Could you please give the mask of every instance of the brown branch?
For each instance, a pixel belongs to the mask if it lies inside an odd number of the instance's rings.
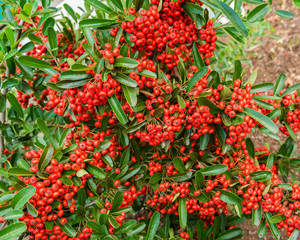
[[[7,222],[7,220],[5,220],[0,228],[1,231],[5,226]]]

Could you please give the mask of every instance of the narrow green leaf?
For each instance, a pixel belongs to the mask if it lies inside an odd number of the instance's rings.
[[[187,225],[187,212],[186,199],[184,198],[180,198],[179,201],[178,211],[179,215],[179,220],[180,226],[181,228],[185,228]]]
[[[128,121],[123,109],[122,108],[122,107],[116,96],[116,95],[111,96],[113,97],[108,97],[108,101],[112,109],[116,115],[118,119],[122,124],[126,124],[127,122]]]
[[[59,226],[61,230],[67,234],[68,236],[72,237],[72,238],[76,236],[77,233],[75,229],[68,223],[67,223],[64,225],[61,224],[59,220],[57,220],[55,221],[58,226]]]
[[[251,23],[253,23],[260,20],[266,15],[269,10],[269,6],[266,2],[265,4],[262,4],[254,8],[252,11],[248,13],[247,17],[247,21]]]
[[[36,190],[35,191],[35,187],[31,186],[29,186],[22,189],[13,197],[11,206],[15,209],[22,209],[24,206],[31,198],[34,194]]]
[[[224,14],[230,21],[235,28],[246,37],[248,36],[248,31],[238,14],[230,7],[225,3],[218,0],[216,2],[217,4]]]
[[[52,68],[53,66],[46,62],[41,60],[34,57],[28,56],[20,56],[22,57],[18,57],[20,58],[18,59],[20,63],[30,67],[43,69],[44,68]]]
[[[122,89],[125,97],[129,105],[133,108],[136,106],[137,102],[137,94],[135,88],[126,86],[127,85],[122,85]]]
[[[226,165],[218,164],[217,165],[209,166],[199,170],[204,176],[212,176],[222,174],[227,171],[228,167]]]
[[[54,140],[53,136],[42,118],[38,118],[36,121],[38,126],[41,131],[49,141],[54,148],[55,149],[57,149],[58,145],[57,141],[55,140]]]
[[[160,220],[160,214],[159,212],[155,212],[152,216],[150,221],[147,233],[145,240],[153,240],[158,228]]]
[[[220,199],[225,202],[229,204],[240,205],[241,205],[242,201],[242,199],[236,194],[232,192],[229,192],[224,190],[220,190],[221,192]]]
[[[272,83],[263,83],[253,86],[252,87],[250,92],[253,93],[257,93],[264,92],[273,88],[274,86],[274,84]]]
[[[53,152],[54,150],[52,146],[46,146],[44,149],[39,161],[38,166],[40,172],[41,172],[47,167],[50,162],[52,158]]]
[[[282,73],[281,73],[278,78],[275,85],[273,95],[279,95],[280,91],[283,89],[285,81],[286,81],[286,75]]]
[[[206,67],[204,67],[202,68],[196,72],[193,76],[189,81],[187,85],[186,90],[187,93],[191,91],[197,82],[208,72],[208,68]]]
[[[201,56],[197,47],[196,43],[193,43],[192,56],[193,54],[194,63],[198,69],[200,69],[206,66],[205,65],[205,64]]]
[[[206,106],[209,107],[209,112],[213,114],[222,113],[223,111],[222,109],[215,105],[212,101],[205,97],[199,97],[197,103],[198,101],[198,105],[202,106]]]
[[[294,85],[290,87],[281,94],[280,97],[283,97],[295,91],[299,88],[300,88],[300,83],[298,83],[294,84]]]
[[[243,112],[244,113],[257,121],[271,131],[275,133],[277,133],[279,129],[278,128],[276,125],[272,120],[261,113],[258,112],[254,110],[249,108],[245,108]]]
[[[275,13],[282,18],[285,18],[290,19],[294,18],[294,14],[288,11],[282,10],[276,10],[276,11]]]
[[[113,201],[111,209],[111,212],[113,212],[118,209],[121,205],[123,201],[123,193],[122,191],[118,191],[115,195]]]
[[[101,27],[107,27],[111,26],[112,27],[118,23],[116,20],[102,19],[98,19],[92,18],[94,19],[85,19],[80,21],[79,24],[80,27],[94,28]]]
[[[84,1],[88,3],[92,6],[103,11],[107,13],[112,13],[113,11],[110,7],[102,3],[98,0],[86,0]]]
[[[173,157],[173,163],[175,167],[180,173],[184,173],[187,172],[187,171],[183,162],[179,157],[175,157],[174,159]]]
[[[8,174],[18,176],[34,176],[35,174],[29,171],[22,168],[14,167],[13,167],[8,170]]]
[[[23,222],[19,222],[11,224],[10,225],[0,230],[0,239],[3,240],[9,240],[17,238],[23,233],[27,230],[26,224]]]
[[[97,178],[101,179],[102,180],[106,177],[106,173],[101,169],[96,166],[89,164],[87,164],[85,168],[85,170],[86,170]]]
[[[270,212],[266,212],[268,213],[265,213],[265,216],[267,221],[269,225],[269,227],[272,233],[276,240],[279,240],[280,239],[280,235],[277,225],[273,223],[270,221],[271,217],[272,216]]]
[[[129,58],[122,57],[115,59],[114,67],[119,67],[132,68],[136,68],[138,66],[138,62],[136,60]]]
[[[16,97],[11,93],[7,93],[6,95],[7,99],[16,113],[17,113],[18,117],[22,118],[23,120],[24,116],[24,113],[22,108]]]

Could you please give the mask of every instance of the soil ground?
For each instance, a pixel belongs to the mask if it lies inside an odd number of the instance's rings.
[[[258,76],[256,83],[271,82],[275,83],[280,73],[285,73],[287,77],[285,88],[300,82],[300,10],[295,8],[292,4],[292,0],[277,0],[273,2],[274,11],[270,11],[267,15],[266,20],[270,22],[271,26],[275,28],[275,32],[273,34],[280,36],[280,39],[276,39],[265,36],[259,39],[264,43],[250,52],[256,54],[256,57],[252,57],[251,61],[253,65],[245,75],[250,75],[252,71],[257,70]],[[250,221],[247,221],[241,226],[244,230],[245,234],[242,240],[255,240],[259,239],[257,233],[258,227],[252,226]],[[261,136],[257,137],[253,135],[252,140],[256,146],[261,146],[269,142],[271,152],[275,152],[278,148],[278,142],[266,136]],[[294,19],[285,19],[281,18],[274,13],[278,9],[286,10],[294,13]],[[269,232],[264,238],[264,240],[269,240],[274,239],[272,235]],[[282,231],[282,239],[287,240],[288,236]],[[283,141],[286,137],[282,134],[279,134]],[[300,134],[298,134],[298,146],[300,143]],[[244,5],[245,9],[247,9],[248,5]]]

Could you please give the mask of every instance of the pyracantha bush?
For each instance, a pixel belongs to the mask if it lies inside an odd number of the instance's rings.
[[[218,73],[209,67],[211,61],[216,62],[215,51],[225,45],[217,43],[218,37],[227,34],[241,44],[248,33],[247,26],[262,20],[273,2],[249,1],[258,5],[241,20],[241,1],[235,1],[234,10],[223,1],[147,0],[109,0],[105,4],[97,0],[86,0],[82,13],[76,13],[68,4],[63,5],[68,16],[61,15],[46,1],[7,1],[10,6],[2,4],[6,27],[0,35],[0,53],[2,80],[2,93],[0,101],[1,119],[1,150],[0,215],[0,239],[48,239],[52,240],[117,239],[216,239],[221,240],[241,238],[244,232],[236,226],[251,217],[254,225],[259,226],[258,236],[262,237],[270,230],[276,240],[280,238],[279,229],[283,229],[294,239],[298,238],[300,227],[300,188],[296,173],[299,168],[295,133],[300,130],[300,108],[299,83],[287,89],[283,88],[287,76],[281,74],[275,83],[255,84],[255,74],[244,80],[241,62],[237,60],[232,71]],[[271,153],[268,146],[255,146],[251,140],[251,133],[264,134],[277,140],[281,145],[277,153]],[[278,16],[290,18],[293,14],[277,9]],[[276,134],[279,130],[288,137],[283,144]],[[217,19],[224,15],[229,19],[229,23],[221,24]],[[207,6],[215,13],[215,17],[209,17]]]

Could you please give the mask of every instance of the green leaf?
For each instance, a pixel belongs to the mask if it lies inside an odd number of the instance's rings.
[[[264,92],[273,88],[274,86],[274,84],[272,83],[263,83],[253,86],[252,87],[250,93],[257,93]]]
[[[242,199],[236,194],[232,192],[229,192],[224,190],[220,190],[221,192],[220,199],[225,202],[229,204],[240,205],[241,205],[242,201]]]
[[[216,2],[219,7],[227,18],[229,19],[232,24],[240,33],[246,37],[248,36],[248,32],[247,29],[239,16],[234,10],[225,3],[218,0]]]
[[[285,18],[290,19],[294,18],[294,14],[288,11],[282,10],[276,10],[276,11],[275,13],[282,18]]]
[[[254,84],[257,78],[257,72],[258,71],[254,70],[251,75],[245,83],[245,85],[248,83],[252,85]]]
[[[50,162],[52,158],[53,152],[54,150],[52,146],[46,146],[43,151],[42,155],[41,156],[38,164],[39,172],[41,172],[47,167]]]
[[[67,4],[66,3],[64,4],[63,5],[65,9],[73,19],[76,23],[77,22],[77,18],[75,13],[73,9]]]
[[[300,9],[300,0],[293,0],[293,4],[296,8]],[[299,234],[299,233],[298,232],[298,234]]]
[[[111,141],[107,140],[105,140],[101,142],[99,147],[96,148],[96,150],[100,152],[110,147],[111,143]]]
[[[118,209],[121,205],[123,201],[123,193],[122,191],[118,191],[115,195],[113,201],[111,209],[111,212],[113,212]]]
[[[263,2],[263,0],[244,0],[244,2],[246,2],[250,4],[256,5],[264,3]]]
[[[154,184],[160,181],[161,181],[162,177],[162,173],[158,172],[159,173],[155,173],[150,177],[150,181],[148,181],[152,184]]]
[[[186,181],[191,178],[192,174],[192,172],[188,172],[186,173],[180,173],[172,175],[168,177],[166,178],[168,179],[176,181],[174,182],[179,182]]]
[[[267,228],[265,224],[265,220],[264,218],[259,228],[258,233],[258,237],[261,238],[265,236],[268,231],[268,226]]]
[[[275,107],[271,104],[267,102],[257,99],[253,99],[259,107],[270,110],[273,110],[274,108]]]
[[[272,120],[261,113],[258,112],[254,110],[249,108],[245,108],[243,112],[244,113],[257,121],[271,131],[275,133],[277,133],[279,129],[278,128],[276,125]]]
[[[86,164],[85,170],[92,174],[93,175],[97,178],[102,180],[105,179],[106,175],[106,173],[101,169],[96,166],[90,164]]]
[[[12,49],[15,44],[15,39],[14,34],[11,28],[10,27],[6,27],[4,31],[5,31],[5,34],[10,44],[10,45]]]
[[[266,181],[272,178],[272,172],[268,171],[256,171],[251,173],[250,172],[251,179],[255,180],[256,181]]]
[[[138,62],[135,60],[130,58],[120,57],[116,59],[115,60],[114,67],[119,67],[132,68],[136,68],[138,66]]]
[[[111,13],[114,11],[111,8],[106,5],[102,3],[98,0],[86,0],[84,1],[88,3],[92,6],[103,11],[107,13]]]
[[[12,175],[21,176],[34,176],[35,174],[29,171],[22,168],[14,167],[13,167],[8,170],[8,174]]]
[[[108,165],[111,167],[113,167],[113,161],[111,157],[107,154],[103,156],[102,155],[102,160]]]
[[[286,75],[282,73],[281,73],[278,78],[275,85],[273,95],[279,95],[280,91],[283,89],[285,81],[286,81]]]
[[[179,220],[180,226],[181,228],[185,228],[187,225],[187,212],[186,199],[184,198],[180,198],[179,201],[178,211],[179,215]]]
[[[73,184],[72,180],[65,176],[63,176],[59,179],[63,182],[62,183],[68,186],[72,186]]]
[[[292,236],[291,234],[288,240],[297,240],[299,235],[300,231],[299,229],[295,228],[292,234]],[[299,2],[299,7],[297,8],[300,8],[300,4]]]
[[[183,162],[179,157],[175,157],[174,159],[173,157],[173,163],[175,167],[180,173],[184,173],[187,172],[187,171]]]
[[[118,119],[122,124],[126,124],[127,122],[128,121],[123,109],[122,108],[122,107],[116,96],[116,95],[111,96],[113,97],[108,97],[108,101],[113,111],[116,115]]]
[[[236,34],[236,33],[232,31],[230,27],[224,27],[220,28],[222,29],[235,41],[239,43],[244,44],[245,42],[243,36],[240,36]]]
[[[86,202],[87,196],[86,191],[84,187],[83,187],[79,189],[78,192],[78,203],[79,205],[84,206],[85,202]]]
[[[252,224],[256,226],[259,226],[261,222],[262,214],[262,209],[260,204],[259,203],[259,208],[255,210],[252,210]]]
[[[38,126],[41,131],[49,141],[54,148],[55,149],[59,148],[58,147],[58,144],[56,140],[54,140],[53,136],[42,118],[38,118],[36,121]]]
[[[34,57],[28,56],[20,56],[22,57],[18,57],[20,58],[18,59],[20,63],[30,67],[43,69],[44,68],[52,68],[52,64],[51,66],[50,64],[46,62],[41,60]]]
[[[26,205],[28,213],[32,216],[35,217],[39,216],[38,215],[38,213],[34,206],[29,202],[28,201]]]
[[[106,27],[113,26],[118,23],[116,20],[102,19],[97,19],[93,18],[91,19],[86,19],[82,20],[79,22],[79,26],[83,28],[84,27],[91,28],[102,27]]]
[[[285,122],[285,127],[287,128],[288,132],[294,141],[297,141],[297,137],[295,133],[287,122]]]
[[[123,5],[121,1],[122,0],[111,0],[111,3],[115,6],[121,11],[123,12]]]
[[[7,93],[6,95],[7,99],[11,105],[12,107],[19,117],[23,119],[24,117],[23,109],[22,108],[16,97],[11,93]]]
[[[117,229],[114,234],[116,235],[121,234],[127,233],[129,230],[133,229],[136,225],[136,220],[129,220],[122,224],[122,226]]]
[[[8,79],[4,81],[2,85],[2,89],[12,88],[18,86],[19,82],[17,79],[11,78],[12,79]]]
[[[209,142],[210,136],[210,135],[211,134],[207,133],[204,135],[200,136],[199,140],[199,144],[200,150],[204,151],[207,147]]]
[[[137,82],[128,76],[122,73],[119,73],[119,71],[115,77],[114,75],[114,79],[121,83],[121,84],[125,85],[129,87],[137,87]]]
[[[112,226],[114,228],[118,228],[119,226],[119,224],[115,218],[109,215],[108,218],[109,222]]]
[[[133,176],[137,174],[141,168],[141,166],[135,166],[134,168],[129,171],[128,172],[127,174],[123,176],[118,180],[122,181],[120,182],[125,181],[129,179]]]
[[[294,84],[294,85],[290,87],[281,94],[280,97],[283,97],[295,91],[299,88],[300,88],[300,83],[296,83],[298,84]]]
[[[241,238],[243,235],[243,230],[239,228],[234,228],[229,230],[228,230],[220,234],[218,238],[216,239],[219,240],[228,240]]]
[[[22,189],[13,197],[11,206],[12,206],[13,209],[22,209],[24,206],[31,198],[34,194],[36,190],[35,191],[35,187],[31,186],[29,186]]]
[[[143,223],[140,223],[132,229],[130,234],[132,235],[130,236],[133,236],[141,232],[146,228],[146,224],[142,222]]]
[[[266,167],[267,169],[271,169],[274,163],[274,154],[270,154],[268,157]]]
[[[269,227],[272,233],[276,240],[279,240],[280,239],[280,235],[277,225],[273,223],[270,221],[271,217],[272,216],[270,212],[266,212],[268,213],[265,213],[265,216],[267,221],[269,225]]]
[[[63,80],[56,83],[55,85],[60,88],[63,89],[77,88],[82,87],[82,86],[90,81],[90,79],[85,79],[83,80]]]
[[[137,102],[137,94],[135,88],[126,86],[127,85],[122,85],[122,89],[125,97],[129,105],[133,108],[136,106]]]
[[[265,4],[262,4],[254,8],[252,11],[248,13],[247,17],[247,21],[251,23],[253,23],[260,20],[266,15],[269,10],[269,6],[266,2]]]
[[[135,10],[137,13],[138,11],[142,6],[145,0],[134,0]]]
[[[148,122],[144,121],[142,122],[141,122],[132,126],[131,126],[127,128],[123,131],[123,134],[125,134],[137,131],[138,130]]]
[[[140,72],[138,72],[139,75],[151,78],[157,78],[156,72],[155,74],[154,72],[144,69]]]
[[[13,210],[9,211],[6,215],[5,213],[5,220],[8,220],[17,219],[23,216],[24,215],[23,211],[19,210]]]
[[[77,234],[76,230],[68,223],[67,223],[64,225],[63,226],[60,222],[60,220],[57,220],[55,221],[58,226],[59,226],[61,230],[67,234],[68,236],[72,237],[72,238],[76,236]]]
[[[196,72],[193,76],[189,81],[187,85],[186,90],[187,93],[191,91],[196,83],[208,72],[208,68],[206,67],[204,67],[202,68]]]
[[[55,56],[56,55],[56,51],[58,47],[57,38],[56,33],[53,27],[48,27],[48,39],[51,52],[52,50]]]
[[[194,63],[197,68],[200,69],[206,66],[205,65],[205,64],[201,56],[197,47],[196,43],[193,43],[192,56],[193,54]]]
[[[215,127],[216,133],[219,140],[222,146],[226,145],[225,144],[226,138],[226,133],[223,128],[220,124],[216,124]]]
[[[151,218],[148,229],[147,234],[145,240],[153,240],[155,235],[156,235],[157,230],[160,222],[160,213],[158,212],[154,212],[154,213]]]
[[[87,227],[92,229],[93,230],[98,233],[101,233],[101,226],[97,223],[93,221],[87,221]]]
[[[248,151],[250,158],[254,158],[255,156],[255,152],[254,145],[251,139],[249,138],[247,138],[246,141],[246,147]]]
[[[195,180],[197,189],[200,189],[205,187],[204,179],[203,174],[199,171],[197,171],[195,175]]]
[[[238,60],[236,60],[234,64],[234,67],[233,80],[241,79],[242,70],[242,66],[240,61]]]
[[[276,223],[274,224],[279,223],[281,222],[281,221],[285,219],[285,218],[284,214],[280,214],[278,215],[274,215],[270,218],[270,222],[272,223]]]
[[[0,230],[0,239],[3,240],[9,240],[17,238],[23,233],[27,230],[26,224],[23,222],[19,222],[11,224],[10,225]]]
[[[217,164],[218,165],[209,166],[199,170],[204,176],[213,176],[217,175],[222,174],[227,171],[228,168],[227,165]]]
[[[222,113],[223,111],[222,109],[215,105],[212,101],[205,97],[199,97],[197,102],[198,102],[199,107],[200,106],[208,106],[210,111],[209,112],[213,114]]]

